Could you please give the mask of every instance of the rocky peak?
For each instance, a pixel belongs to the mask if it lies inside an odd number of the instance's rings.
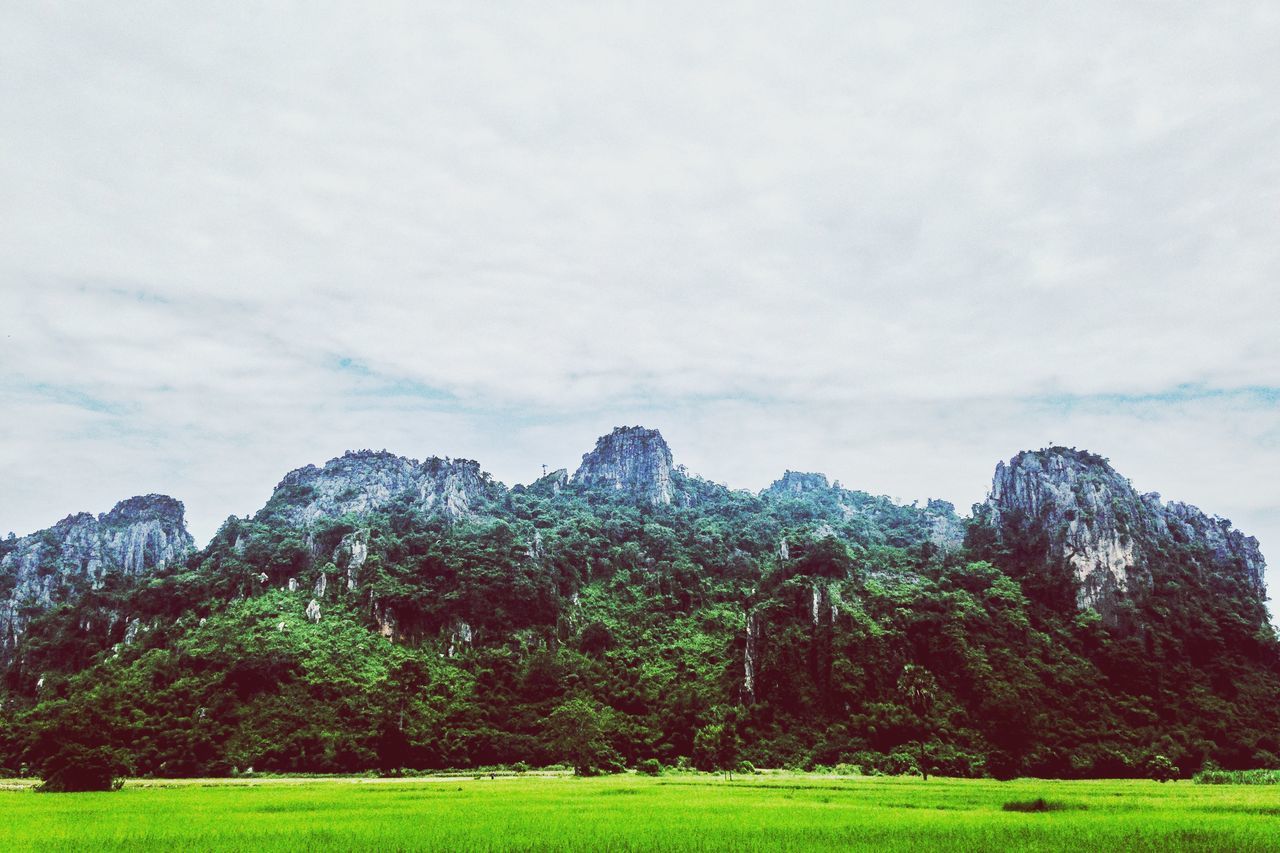
[[[383,451],[362,450],[349,452],[318,467],[309,465],[291,472],[282,479],[263,511],[296,526],[307,527],[319,519],[375,512],[402,498],[427,513],[439,513],[455,520],[475,513],[481,503],[498,489],[474,460],[431,457],[422,462]]]
[[[1231,521],[1217,516],[1210,517],[1195,506],[1179,502],[1170,502],[1164,506],[1164,519],[1171,536],[1179,542],[1197,542],[1203,545],[1215,564],[1227,568],[1245,580],[1251,589],[1260,599],[1265,598],[1265,562],[1257,539],[1233,528]]]
[[[1116,472],[1105,458],[1073,448],[1056,447],[1019,453],[1007,463],[998,463],[986,506],[999,538],[1008,538],[1020,526],[1030,525],[1047,535],[1047,559],[1064,561],[1072,567],[1079,582],[1078,606],[1093,608],[1105,614],[1119,596],[1140,594],[1150,588],[1157,549],[1170,541],[1197,544],[1201,570],[1241,576],[1259,598],[1265,594],[1262,581],[1264,564],[1255,539],[1232,529],[1229,521],[1208,517],[1197,509],[1180,503],[1162,504],[1159,494],[1139,494],[1129,481]]]
[[[489,484],[477,461],[462,459],[452,460],[432,457],[420,465],[417,491],[419,503],[425,512],[438,511],[451,518],[458,519],[472,514],[489,489]]]
[[[787,469],[781,478],[770,485],[764,492],[775,495],[799,496],[807,493],[830,490],[831,487],[825,474],[798,472]]]
[[[570,483],[567,469],[560,468],[545,474],[528,486],[527,490],[537,494],[542,494],[552,496],[557,495]]]
[[[1047,559],[1064,561],[1072,567],[1079,582],[1078,605],[1105,612],[1116,598],[1144,585],[1146,581],[1134,533],[1146,517],[1141,499],[1130,483],[1117,473],[1105,459],[1083,451],[1058,447],[1018,453],[1006,464],[997,464],[987,505],[999,536],[1008,537],[1018,525],[1031,525],[1049,534]]]
[[[670,504],[674,497],[672,454],[659,431],[637,427],[617,427],[609,434],[599,438],[594,450],[584,455],[581,463],[572,480],[576,484],[591,488],[602,488],[631,494],[655,504]]]
[[[184,516],[185,510],[183,503],[167,495],[149,494],[144,496],[135,496],[119,502],[109,512],[99,516],[98,520],[105,524],[111,525],[128,524],[140,522],[157,522],[177,526],[185,526]]]
[[[194,549],[194,541],[186,527],[183,503],[167,496],[154,494],[121,500],[111,511],[95,516],[85,512],[66,517],[52,527],[5,543],[4,556],[0,563],[0,589],[8,590],[0,600],[0,658],[5,657],[25,630],[32,614],[56,604],[81,591],[100,588],[109,574],[137,577],[183,559]]]

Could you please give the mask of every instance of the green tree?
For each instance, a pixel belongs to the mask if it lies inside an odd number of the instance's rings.
[[[58,699],[43,705],[27,751],[28,759],[44,781],[39,790],[49,792],[109,791],[121,787],[118,779],[126,770],[122,754],[112,743],[112,728],[109,721],[96,704],[88,701]]]
[[[938,691],[936,678],[924,667],[914,664],[909,664],[904,667],[897,684],[898,691],[915,716],[917,723],[917,742],[919,768],[924,779],[928,780],[928,768],[926,752],[926,742],[932,734],[932,712]]]
[[[731,708],[721,712],[721,721],[704,726],[695,733],[693,748],[695,766],[702,770],[724,772],[731,781],[733,773],[740,761],[741,743],[737,709]]]
[[[571,765],[578,776],[596,775],[601,772],[613,772],[621,766],[621,758],[609,742],[606,731],[612,714],[585,699],[574,698],[557,707],[545,721],[545,731],[550,747],[559,759]]]

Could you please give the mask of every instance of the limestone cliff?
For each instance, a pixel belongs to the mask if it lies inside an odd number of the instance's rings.
[[[329,461],[322,467],[309,465],[286,474],[262,512],[296,527],[307,528],[321,518],[334,518],[350,513],[359,515],[380,510],[401,499],[427,514],[440,514],[456,521],[479,512],[487,502],[499,496],[503,487],[490,480],[475,461],[432,457],[422,462],[383,451],[366,450],[347,453]]]
[[[654,504],[671,504],[675,496],[672,455],[664,439],[658,431],[635,427],[616,427],[611,433],[598,439],[594,450],[584,455],[580,466],[574,475],[572,483],[589,488],[597,488],[626,493]]]
[[[796,472],[788,469],[784,473],[782,477],[766,489],[766,493],[777,496],[783,496],[798,497],[808,493],[817,492],[824,492],[832,488],[826,476],[819,473]]]
[[[120,501],[111,511],[95,516],[86,512],[69,516],[47,529],[2,543],[0,563],[0,659],[7,659],[33,617],[83,591],[102,588],[112,576],[135,578],[185,558],[194,548],[194,542],[186,527],[183,504],[171,497],[153,494]]]
[[[1078,582],[1077,605],[1106,613],[1120,598],[1140,596],[1151,589],[1171,547],[1181,545],[1200,571],[1237,579],[1257,599],[1265,597],[1263,574],[1265,565],[1256,540],[1232,528],[1228,520],[1208,516],[1195,507],[1175,502],[1164,504],[1157,493],[1140,494],[1101,457],[1081,450],[1058,447],[1016,454],[1008,463],[998,463],[985,510],[1000,540],[1009,541],[1029,530],[1043,536],[1046,560],[1066,562]]]

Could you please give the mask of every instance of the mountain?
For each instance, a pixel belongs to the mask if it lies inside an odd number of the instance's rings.
[[[1231,768],[1280,764],[1280,647],[1266,617],[1262,557],[1257,541],[1191,506],[1139,493],[1099,455],[1058,447],[1018,454],[997,466],[988,498],[964,519],[943,499],[908,505],[832,483],[823,473],[787,471],[760,493],[728,489],[683,470],[658,430],[619,427],[598,440],[571,477],[565,468],[511,488],[492,480],[475,461],[360,451],[287,473],[256,514],[228,518],[205,549],[193,550],[178,502],[158,496],[130,499],[103,516],[72,516],[49,530],[0,544],[0,624],[6,629],[0,691],[0,765],[13,771],[45,761],[50,743],[103,743],[127,758],[133,772],[161,775],[226,774],[238,769],[321,772],[559,762],[567,758],[548,721],[586,713],[605,736],[595,762],[605,768],[648,759],[713,766],[712,733],[735,728],[747,759],[763,767],[849,763],[892,773],[915,768],[922,738],[932,771],[952,775],[1116,776],[1140,774],[1166,757],[1185,775],[1211,762]],[[905,672],[924,673],[935,686],[931,709],[923,716],[898,687]]]
[[[675,496],[672,455],[665,441],[657,430],[650,430],[638,427],[617,427],[609,434],[601,437],[593,450],[583,456],[581,464],[573,476],[574,484],[588,488],[607,489],[630,495],[655,504],[671,504]]]
[[[1194,572],[1203,579],[1216,579],[1231,586],[1242,599],[1256,603],[1251,619],[1260,619],[1265,598],[1264,575],[1265,564],[1257,540],[1233,529],[1229,520],[1208,516],[1196,507],[1176,502],[1164,504],[1157,493],[1140,494],[1102,458],[1083,451],[1058,447],[1036,452],[1024,452],[997,466],[990,495],[983,509],[1002,541],[1011,543],[1035,539],[1042,547],[1035,560],[1064,565],[1074,578],[1077,605],[1114,617],[1122,603],[1148,600],[1158,584],[1167,580],[1162,574],[1172,551],[1184,546]]]
[[[75,602],[94,591],[156,571],[181,560],[194,550],[194,542],[186,527],[183,504],[171,497],[153,494],[120,501],[111,511],[95,516],[86,512],[68,516],[53,527],[0,544],[0,661],[8,662],[32,619],[61,604]]]
[[[461,519],[481,510],[487,501],[497,498],[504,489],[489,478],[475,461],[432,457],[423,462],[380,451],[363,450],[330,460],[321,469],[311,465],[289,472],[278,485],[262,512],[294,527],[306,528],[316,522],[349,514],[360,514],[379,511],[398,499],[425,512],[439,512],[452,519]]]

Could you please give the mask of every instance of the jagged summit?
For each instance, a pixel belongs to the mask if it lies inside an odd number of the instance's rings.
[[[98,516],[99,521],[109,524],[127,523],[143,520],[158,520],[179,525],[185,525],[185,508],[183,503],[167,495],[153,493],[148,495],[131,497],[119,502],[108,512]]]
[[[1232,528],[1228,520],[1208,516],[1195,507],[1175,502],[1163,504],[1158,493],[1141,494],[1101,456],[1072,448],[1054,447],[1036,451],[1024,451],[997,465],[985,507],[1001,539],[1015,539],[1021,530],[1037,530],[1045,536],[1047,559],[1064,561],[1073,568],[1079,584],[1078,605],[1108,612],[1120,597],[1140,595],[1152,589],[1152,567],[1172,543],[1194,543],[1199,570],[1229,576],[1245,583],[1260,600],[1265,596],[1263,573],[1265,565],[1256,540]]]
[[[263,511],[297,526],[306,526],[321,518],[334,518],[349,513],[360,514],[377,511],[397,500],[406,499],[425,512],[439,512],[453,519],[463,518],[474,513],[484,501],[503,488],[491,480],[474,460],[430,457],[421,462],[385,451],[360,450],[347,452],[319,467],[308,465],[290,472],[281,480]]]
[[[130,498],[116,504],[111,511],[96,516],[86,512],[70,515],[49,528],[6,542],[0,566],[0,579],[8,578],[12,585],[0,602],[0,661],[10,653],[33,616],[86,588],[99,589],[109,574],[137,577],[182,559],[195,549],[194,541],[186,526],[183,503],[166,495],[152,494]]]
[[[797,496],[816,491],[828,491],[831,487],[826,475],[820,473],[802,472],[793,471],[788,469],[784,473],[782,477],[771,484],[764,492],[768,494]]]
[[[583,456],[582,462],[573,477],[573,483],[590,488],[601,488],[628,493],[656,504],[670,504],[675,496],[672,455],[668,446],[658,430],[650,430],[640,426],[615,428],[612,432],[599,438],[594,449]]]

